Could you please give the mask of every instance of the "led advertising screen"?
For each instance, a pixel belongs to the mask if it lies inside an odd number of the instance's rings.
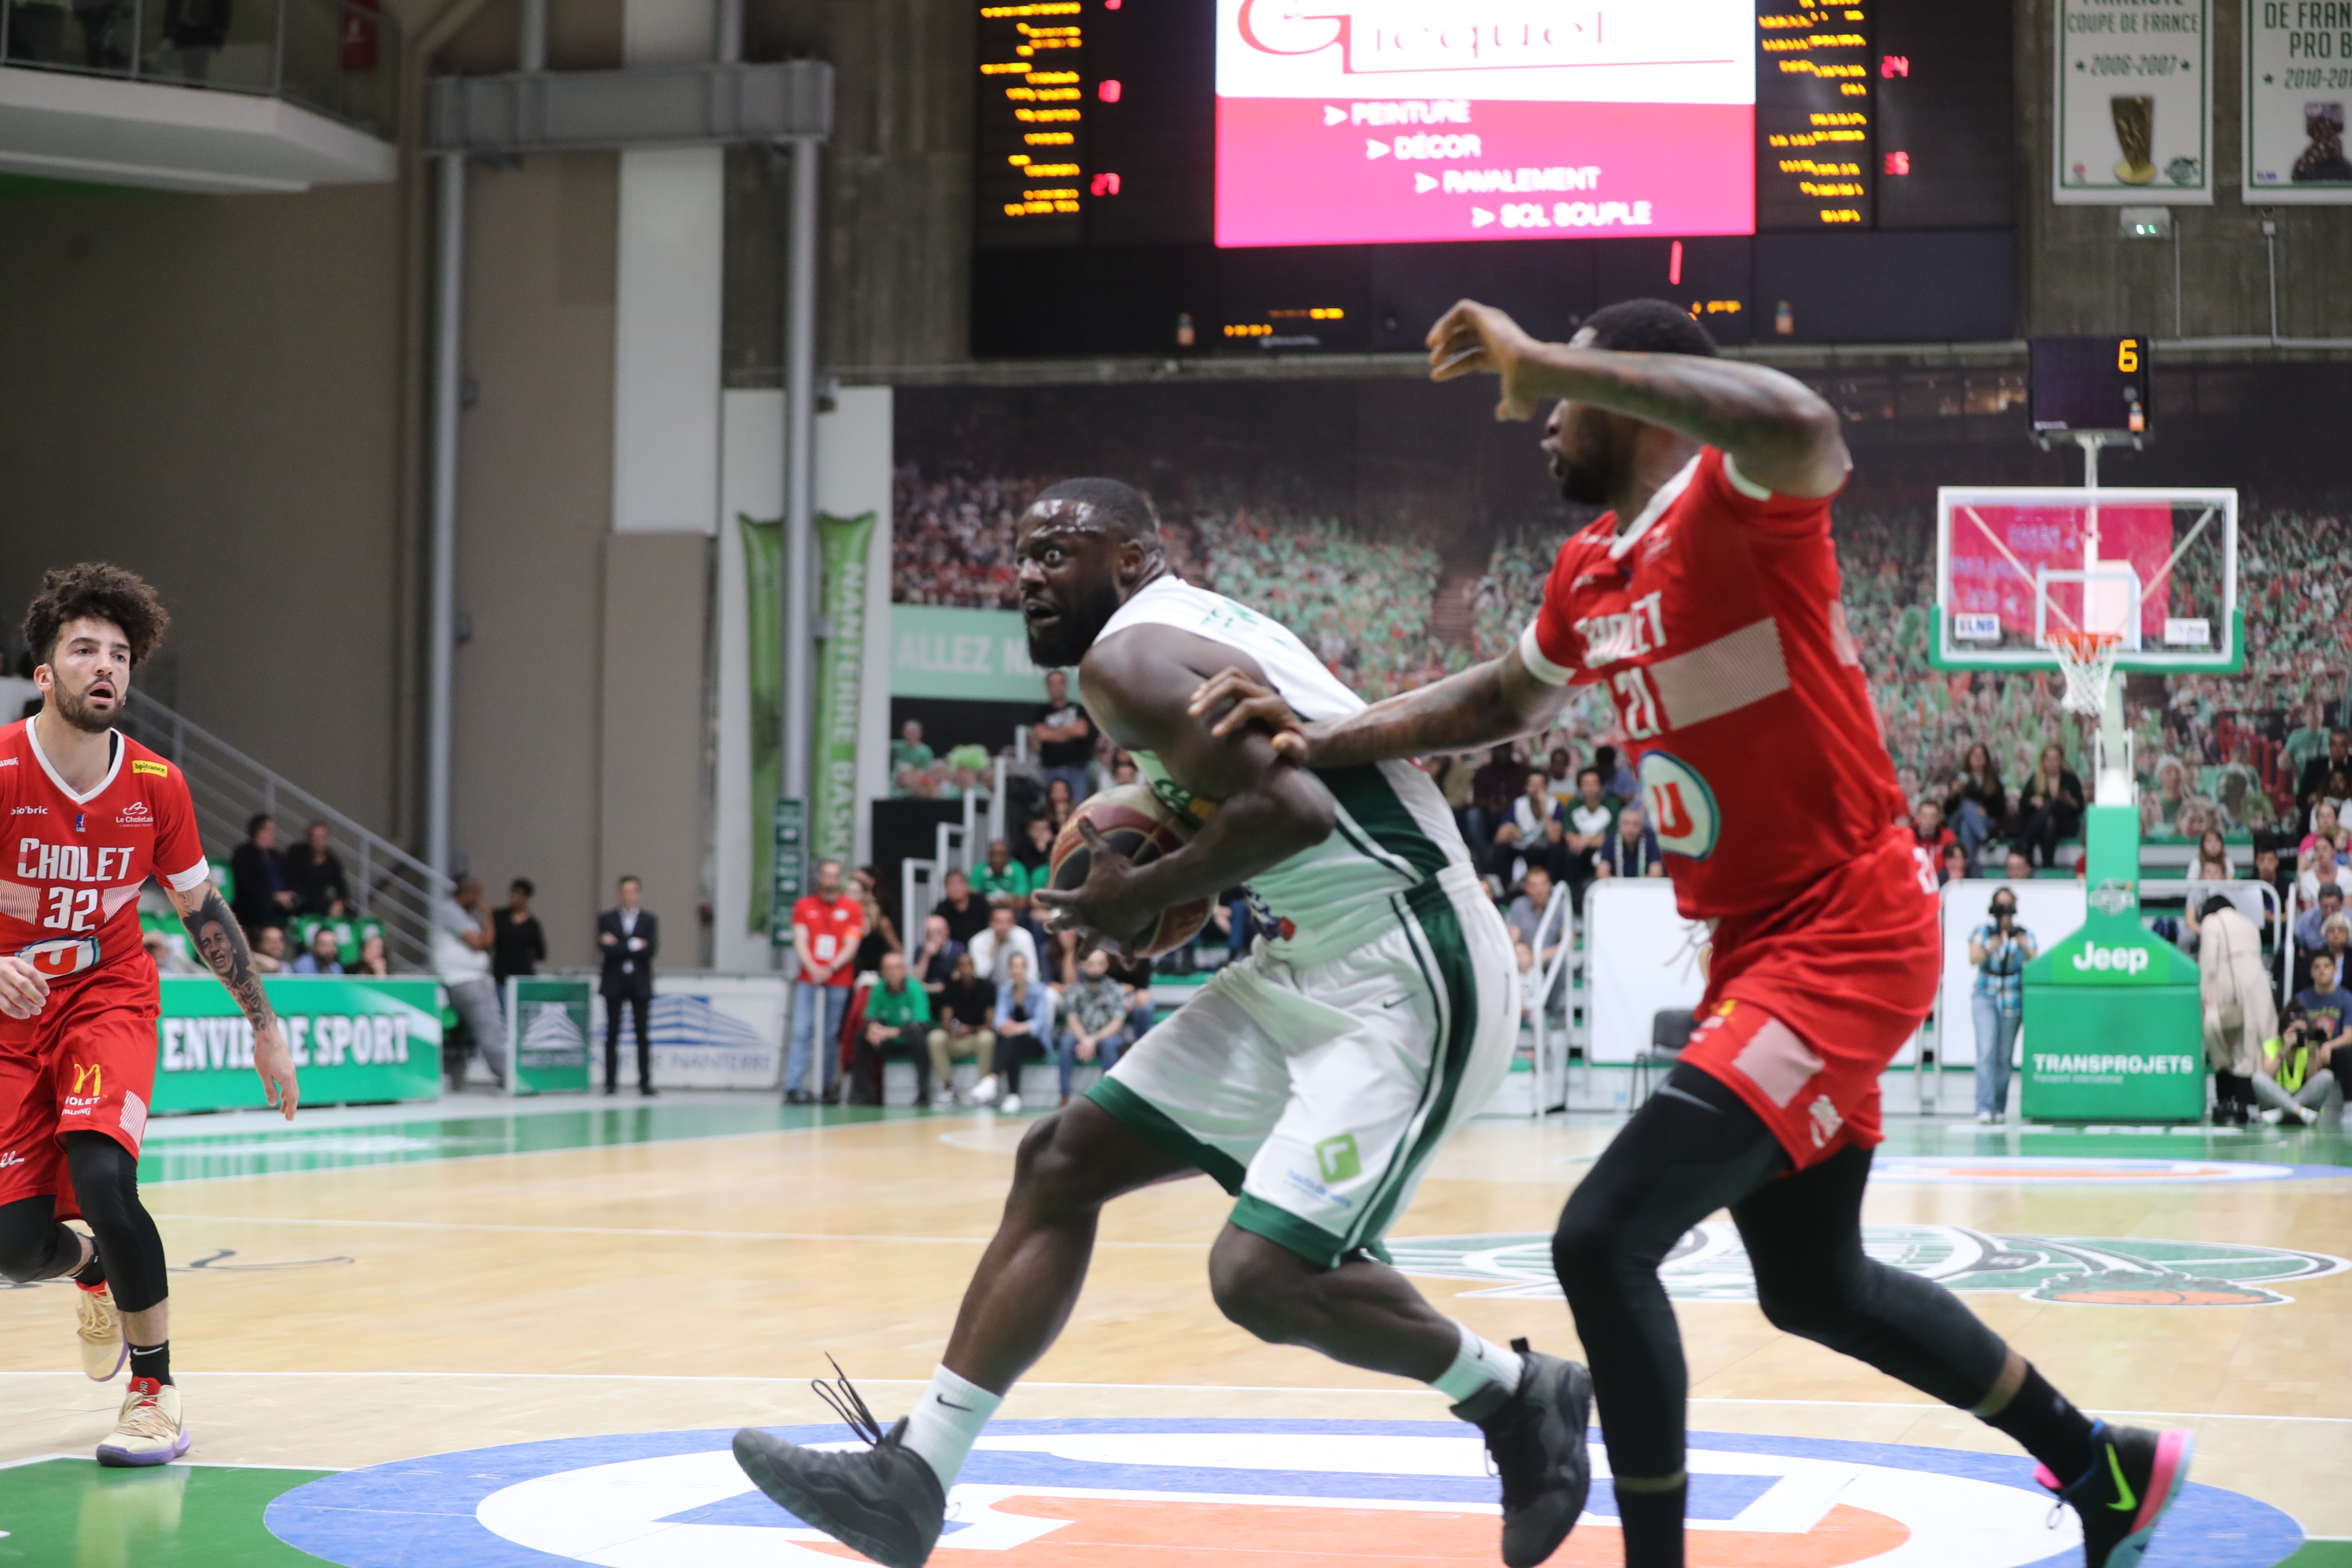
[[[1756,6],[1745,0],[1217,0],[1215,243],[1225,247],[1618,236],[1750,234],[1755,230]]]

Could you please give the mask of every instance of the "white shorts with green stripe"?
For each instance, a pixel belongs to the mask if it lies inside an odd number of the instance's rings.
[[[1172,1016],[1149,1032],[1088,1094],[1120,1122],[1204,1171],[1239,1198],[1232,1220],[1324,1268],[1370,1250],[1409,1203],[1430,1160],[1447,1133],[1491,1100],[1510,1065],[1519,1022],[1518,985],[1508,930],[1474,878],[1450,876],[1393,899],[1394,919],[1361,945],[1327,961],[1291,963],[1265,947],[1223,969]]]

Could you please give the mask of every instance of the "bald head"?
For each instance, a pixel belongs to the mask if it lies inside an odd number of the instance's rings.
[[[1048,521],[1099,529],[1118,539],[1146,542],[1156,550],[1160,539],[1159,522],[1147,497],[1122,481],[1103,478],[1078,478],[1059,482],[1041,491],[1029,510],[1040,525]]]

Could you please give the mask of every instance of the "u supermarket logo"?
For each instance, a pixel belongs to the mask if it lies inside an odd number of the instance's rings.
[[[1256,1568],[1357,1568],[1366,1561],[1492,1565],[1498,1547],[1499,1495],[1475,1430],[1457,1422],[1138,1420],[996,1422],[980,1440],[953,1493],[933,1563],[942,1568],[1190,1568],[1240,1548]],[[767,1500],[733,1463],[727,1429],[567,1439],[446,1455],[332,1475],[287,1492],[268,1508],[266,1525],[286,1543],[347,1568],[448,1562],[488,1568],[585,1562],[613,1568],[836,1568],[864,1561]],[[1907,1568],[2053,1568],[2081,1562],[2076,1522],[2032,1480],[2032,1460],[1931,1448],[1748,1435],[1693,1433],[1688,1465],[1694,1568],[1834,1568],[1899,1561]],[[2166,1560],[2210,1568],[2271,1568],[2302,1543],[2289,1516],[2251,1498],[2193,1483],[2169,1514],[2158,1543]],[[1622,1561],[1606,1454],[1595,1439],[1593,1492],[1585,1515],[1549,1568],[1599,1568]],[[845,1451],[863,1447],[839,1426],[777,1428],[787,1439]]]

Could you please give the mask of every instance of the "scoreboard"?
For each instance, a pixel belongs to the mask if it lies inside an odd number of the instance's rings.
[[[1403,346],[1427,323],[1404,324],[1427,275],[1549,278],[1564,292],[1635,289],[1688,304],[1726,339],[2011,335],[2011,52],[2007,7],[1957,6],[1945,0],[984,0],[978,4],[973,346],[981,353]],[[1899,276],[1929,301],[1918,331],[1896,332]],[[1464,265],[1472,254],[1526,245],[1553,257]],[[1944,230],[1964,237],[1939,250],[1925,237]]]

